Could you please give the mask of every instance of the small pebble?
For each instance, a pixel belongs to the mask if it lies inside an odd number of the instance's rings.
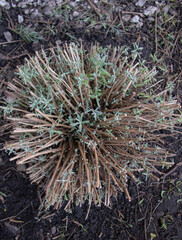
[[[16,3],[11,2],[11,7],[14,8],[16,7]]]
[[[136,24],[136,28],[141,28],[143,26],[143,22],[139,22]]]
[[[155,18],[153,17],[149,17],[148,20],[150,22],[154,22],[155,20]]]
[[[56,227],[54,225],[51,229],[51,232],[53,236],[56,232]]]
[[[5,31],[7,32],[4,32],[4,36],[7,42],[11,42],[13,40],[12,35],[9,31]]]
[[[103,27],[102,26],[101,24],[96,24],[94,27],[94,29],[99,30]]]
[[[127,14],[125,14],[122,16],[122,20],[125,22],[127,22],[131,19],[131,15]]]
[[[73,17],[75,17],[79,16],[79,12],[78,11],[74,11],[73,13]]]
[[[155,5],[159,8],[161,7],[166,3],[163,1],[161,2],[155,1]]]
[[[26,8],[27,7],[27,3],[25,2],[19,2],[18,5],[18,7],[22,8]]]
[[[23,16],[19,15],[18,16],[18,23],[20,23],[20,24],[24,22],[24,20]]]
[[[53,0],[51,1],[50,2],[49,0],[48,5],[51,9],[51,10],[55,8],[56,6],[56,2]]]
[[[16,99],[14,96],[8,95],[6,97],[6,102],[9,103],[10,103]]]
[[[151,16],[156,12],[157,8],[158,7],[153,6],[149,6],[148,8],[144,10],[144,15],[147,16]]]
[[[4,7],[9,3],[4,0],[0,0],[0,6],[2,7]]]
[[[45,7],[44,9],[44,13],[46,16],[50,16],[52,13],[51,9],[49,7]]]
[[[60,5],[63,1],[64,0],[56,0],[57,5]]]
[[[20,172],[26,172],[26,168],[25,164],[20,164],[18,165],[17,166],[17,171]]]
[[[139,23],[140,21],[140,17],[137,15],[136,15],[132,17],[130,21],[130,22],[135,23]]]
[[[27,15],[29,14],[29,9],[27,9],[23,12]]]
[[[61,40],[57,40],[56,42],[56,46],[57,44],[58,46],[62,44],[62,41]]]
[[[76,8],[77,3],[75,2],[70,2],[69,5],[74,8],[75,6]]]
[[[143,7],[146,2],[146,0],[140,0],[134,5],[141,7]]]
[[[37,8],[33,13],[32,11],[32,17],[35,18],[42,17],[42,16],[41,12],[40,14]]]

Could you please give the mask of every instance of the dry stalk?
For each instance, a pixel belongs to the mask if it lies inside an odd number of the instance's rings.
[[[43,51],[34,57],[30,57],[26,64],[18,68],[18,76],[8,87],[6,94],[13,96],[14,100],[4,107],[4,114],[13,127],[11,139],[4,147],[16,155],[10,160],[16,160],[17,164],[26,164],[31,181],[40,184],[46,192],[43,204],[48,208],[53,205],[57,208],[62,206],[63,196],[69,200],[67,206],[68,209],[76,196],[76,204],[82,204],[86,199],[99,205],[104,202],[108,207],[111,195],[117,196],[118,192],[124,191],[128,199],[132,200],[127,185],[128,177],[136,181],[135,172],[142,172],[158,181],[158,177],[153,173],[160,174],[159,170],[154,166],[171,166],[172,162],[166,156],[173,156],[160,146],[163,142],[164,132],[161,136],[158,130],[172,130],[179,116],[173,112],[179,107],[175,100],[164,99],[160,93],[155,95],[155,86],[154,71],[149,71],[141,61],[136,62],[137,55],[134,51],[127,57],[123,48],[105,49],[94,45],[88,53],[73,43],[62,48],[50,49],[49,54]],[[152,90],[150,86],[154,86]]]

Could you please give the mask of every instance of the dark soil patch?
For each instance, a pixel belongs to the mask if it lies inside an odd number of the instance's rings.
[[[72,213],[68,213],[61,209],[58,211],[51,210],[43,215],[38,216],[38,209],[40,205],[39,194],[39,190],[37,186],[30,183],[27,175],[18,170],[14,162],[9,162],[9,157],[6,153],[2,151],[0,157],[0,239],[5,240],[15,240],[72,239],[80,240],[85,239],[92,240],[100,239],[127,240],[131,239],[142,240],[146,239],[153,240],[169,240],[173,239],[178,240],[182,240],[182,203],[181,199],[182,181],[182,167],[178,167],[165,178],[161,178],[160,183],[155,183],[150,180],[137,187],[132,181],[129,181],[129,190],[132,197],[132,201],[128,202],[123,194],[119,195],[117,200],[113,199],[113,204],[112,208],[92,206],[87,219],[88,203],[81,207],[77,207],[73,206]],[[151,65],[152,60],[149,55],[155,53],[155,38],[147,21],[145,21],[142,30],[136,29],[128,29],[131,31],[123,32],[121,36],[109,29],[100,28],[102,29],[88,28],[87,23],[81,27],[73,21],[66,23],[54,19],[50,19],[42,21],[33,21],[27,17],[24,23],[28,26],[35,27],[37,31],[45,30],[46,25],[54,26],[56,34],[51,36],[50,32],[43,31],[44,39],[37,42],[35,41],[28,43],[23,40],[22,37],[13,31],[17,26],[15,19],[17,15],[22,13],[20,7],[6,11],[2,11],[2,16],[0,24],[0,81],[9,81],[12,79],[16,66],[22,64],[25,57],[34,53],[42,47],[47,48],[54,45],[72,41],[82,41],[85,47],[97,42],[104,46],[111,44],[112,46],[123,45],[131,46],[136,40],[142,48],[142,57]],[[179,76],[181,64],[180,51],[180,43],[178,40],[170,55],[165,53],[160,46],[158,50],[161,51],[161,56],[165,59],[168,70],[165,76]],[[182,139],[180,133],[177,136],[165,139],[166,145],[176,153],[175,163],[180,163],[182,159]],[[14,42],[3,44],[6,40],[3,33],[10,30]],[[0,135],[1,148],[9,135]],[[180,23],[175,25],[176,29],[170,28],[171,34],[180,30]],[[182,102],[180,93],[181,85],[178,84],[178,99]],[[129,4],[128,1],[118,1],[118,4]],[[156,63],[159,71],[161,71],[160,64]],[[4,121],[1,117],[1,124],[4,125]],[[4,93],[0,92],[2,98]]]

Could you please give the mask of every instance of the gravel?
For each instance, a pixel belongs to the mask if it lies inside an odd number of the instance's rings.
[[[24,20],[23,16],[19,15],[18,16],[18,23],[20,23],[20,24],[24,22]]]
[[[153,6],[149,6],[148,8],[144,10],[144,14],[145,16],[149,16],[149,17],[153,15],[154,15],[155,11],[156,13],[157,7]]]
[[[10,8],[10,4],[6,1],[4,0],[0,0],[0,7],[2,7],[6,9],[9,9]]]
[[[140,21],[140,17],[137,15],[136,15],[132,17],[130,21],[132,23],[139,23]]]
[[[9,31],[5,31],[7,32],[4,32],[4,36],[7,42],[11,42],[13,39],[12,35]]]
[[[125,22],[127,22],[131,19],[131,15],[127,14],[125,14],[122,16],[122,20]]]
[[[145,5],[146,1],[147,0],[140,0],[134,5],[141,7],[143,7]]]
[[[23,14],[19,15],[17,21],[20,24],[26,22],[25,17],[26,15],[34,19],[43,19],[49,17],[57,19],[62,19],[63,11],[59,12],[60,7],[68,5],[71,6],[66,11],[70,20],[76,20],[80,16],[84,15],[84,12],[91,11],[93,12],[95,10],[87,1],[73,0],[67,0],[66,2],[63,0],[18,0],[12,1],[0,0],[0,6],[6,9],[13,8],[17,7],[22,9],[25,15],[23,18]],[[121,12],[126,12],[121,15],[124,24],[128,24],[129,22],[133,24],[138,28],[142,27],[146,17],[148,21],[153,22],[153,18],[156,11],[160,11],[162,9],[165,14],[175,15],[176,13],[170,7],[167,3],[167,0],[161,0],[157,1],[151,0],[152,1],[142,0],[137,0],[133,1],[129,1],[128,4],[121,3],[121,4],[114,7],[111,11],[115,11],[116,13]],[[97,8],[99,8],[100,2],[97,0],[93,0],[93,2]],[[103,12],[109,20],[110,12],[107,17],[107,13],[103,11]],[[133,12],[139,12],[135,15],[129,13]],[[115,6],[113,4],[111,7]]]
[[[54,21],[54,20],[59,21],[61,26],[65,20],[74,21],[75,27],[81,29],[86,27],[90,24],[95,30],[100,31],[104,26],[100,23],[92,24],[92,16],[97,13],[95,12],[100,8],[101,2],[97,0],[93,0],[95,8],[86,1],[76,0],[13,0],[15,1],[0,0],[0,7],[5,9],[14,8],[18,11],[17,18],[14,20],[18,28],[18,24],[24,24],[22,25],[30,24],[31,18],[33,21],[46,20],[49,18]],[[160,0],[156,1],[152,0],[149,1],[145,0],[134,0],[132,1],[127,1],[127,5],[122,0],[120,4],[114,5],[114,3],[110,5],[105,4],[105,8],[106,9],[102,8],[100,13],[107,22],[112,22],[114,14],[120,14],[121,19],[123,22],[122,27],[113,31],[118,31],[117,34],[121,34],[122,28],[126,27],[128,31],[134,32],[138,29],[145,30],[150,32],[153,26],[155,19],[155,13],[161,12],[160,16],[158,13],[158,18],[162,24],[163,20],[163,13],[167,14],[169,18],[177,14],[171,5],[169,6],[168,0]],[[11,39],[7,36],[5,37],[6,33],[3,33],[5,38]],[[106,8],[109,6],[111,8]]]
[[[73,17],[78,17],[79,16],[79,12],[78,11],[74,11],[73,13]]]

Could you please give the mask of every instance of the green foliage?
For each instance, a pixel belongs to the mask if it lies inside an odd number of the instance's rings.
[[[35,30],[34,28],[26,27],[25,28],[22,24],[20,27],[13,31],[16,32],[25,42],[29,43],[33,42],[37,42],[41,40],[43,40],[43,38],[41,34],[36,31]]]
[[[164,228],[166,231],[169,224],[170,226],[174,221],[173,216],[168,213],[166,215],[160,218],[161,224],[161,228]]]
[[[161,196],[163,199],[166,195],[169,200],[170,200],[172,195],[177,195],[175,196],[181,197],[182,193],[181,187],[182,183],[182,181],[178,181],[174,182],[170,180],[169,183],[168,189],[162,190],[161,192]],[[178,199],[177,202],[179,202],[182,200]]]

